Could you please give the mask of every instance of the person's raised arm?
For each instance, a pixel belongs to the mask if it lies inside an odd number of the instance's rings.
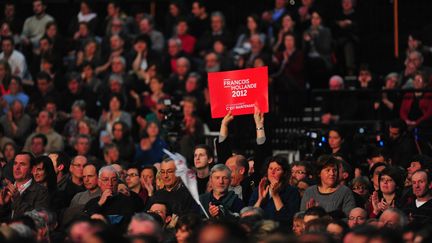
[[[256,136],[257,144],[259,145],[264,143],[265,142],[265,138],[264,121],[264,113],[260,112],[259,108],[255,106],[254,119],[256,127]]]
[[[222,119],[221,124],[219,138],[219,142],[223,142],[228,136],[229,132],[229,128],[228,127],[230,123],[234,118],[230,110],[227,115]]]
[[[223,119],[221,122],[220,132],[219,136],[218,141],[216,144],[217,155],[218,163],[225,163],[227,159],[231,156],[232,156],[232,151],[228,137],[229,133],[229,129],[228,127],[230,123],[234,118],[230,111]]]

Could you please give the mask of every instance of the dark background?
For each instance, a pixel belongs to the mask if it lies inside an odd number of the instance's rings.
[[[432,0],[399,0],[399,42],[400,58],[394,58],[393,25],[393,1],[387,0],[358,0],[356,10],[360,14],[361,44],[360,56],[362,63],[368,63],[375,73],[384,74],[389,72],[402,70],[407,37],[409,33],[417,33],[426,44],[432,43],[432,22],[430,12],[432,8]],[[206,0],[209,11],[220,10],[226,15],[228,26],[235,34],[247,15],[252,12],[260,13],[267,9],[271,9],[274,4],[274,0]],[[76,15],[79,10],[79,0],[47,0],[47,12],[57,20],[61,31],[66,31],[71,18]],[[340,6],[340,0],[315,0],[316,4],[323,10],[324,19],[329,21]],[[151,0],[120,0],[125,13],[131,14],[135,9],[140,8],[148,12]],[[162,25],[167,11],[169,0],[156,0],[156,23]],[[18,15],[24,18],[32,15],[31,0],[21,0],[16,2]],[[93,4],[94,10],[102,19],[106,14],[106,0],[94,0]],[[183,0],[187,13],[189,13],[192,0]],[[296,0],[287,2],[297,5],[302,1]]]

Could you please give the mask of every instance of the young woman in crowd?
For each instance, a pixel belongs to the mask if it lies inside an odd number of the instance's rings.
[[[261,207],[265,212],[268,218],[278,221],[286,225],[291,225],[294,214],[298,211],[300,200],[300,196],[297,190],[293,187],[289,185],[288,176],[290,170],[287,161],[282,157],[272,157],[267,160],[265,177],[262,178],[257,188],[254,190],[249,202],[249,205],[253,205],[255,207]]]
[[[370,204],[368,208],[370,218],[376,218],[380,216],[382,212],[389,208],[403,208],[407,202],[405,200],[402,196],[402,191],[404,187],[404,183],[405,179],[403,178],[402,171],[396,167],[390,166],[382,170],[378,177],[379,183],[379,189],[371,194]]]

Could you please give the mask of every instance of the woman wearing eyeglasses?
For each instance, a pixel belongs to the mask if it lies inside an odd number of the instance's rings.
[[[362,176],[361,177],[357,177],[352,180],[351,184],[351,188],[354,193],[354,198],[356,202],[356,206],[358,207],[365,208],[365,207],[369,202],[370,193],[369,189],[370,187],[370,183],[369,181],[366,177]]]
[[[378,179],[379,183],[379,189],[373,192],[370,199],[370,203],[368,209],[370,218],[376,218],[380,216],[382,212],[389,208],[401,208],[405,205],[404,201],[405,201],[402,197],[402,192],[404,183],[404,179],[402,175],[402,171],[398,168],[393,166],[389,166],[384,169],[379,175]]]

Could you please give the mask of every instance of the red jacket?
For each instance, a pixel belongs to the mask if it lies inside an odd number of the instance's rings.
[[[423,95],[419,102],[420,110],[422,111],[423,115],[415,121],[417,125],[426,120],[432,117],[432,93],[428,92]],[[408,116],[411,109],[412,104],[414,100],[414,93],[406,93],[404,96],[401,106],[400,112],[400,116],[404,121],[408,120]]]

